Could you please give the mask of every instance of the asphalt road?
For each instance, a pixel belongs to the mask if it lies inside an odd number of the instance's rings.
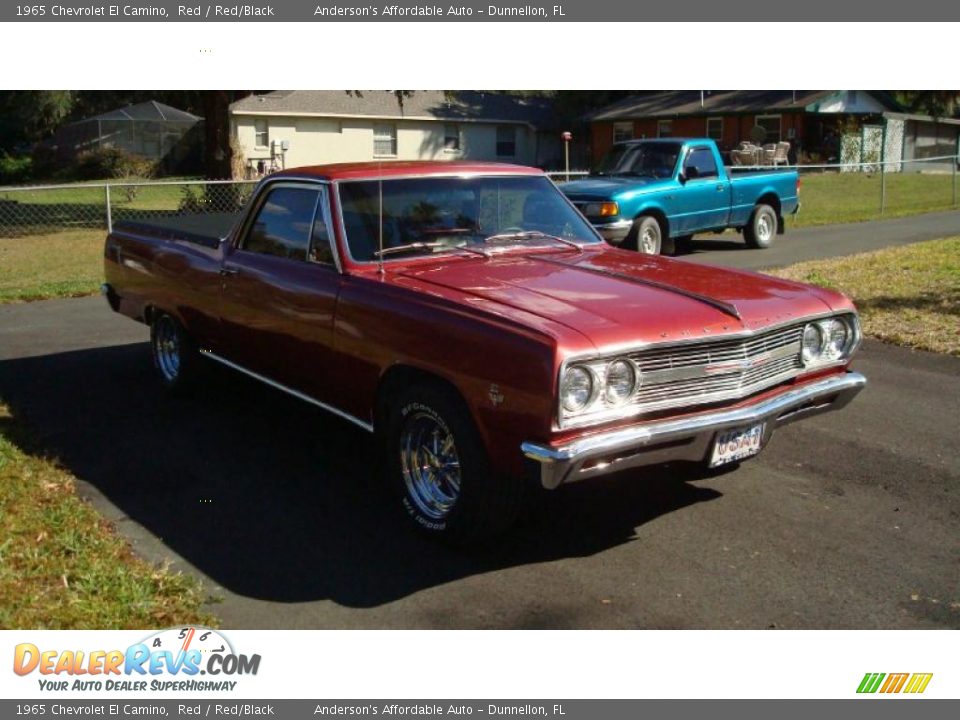
[[[117,525],[142,555],[198,574],[221,600],[213,608],[228,628],[960,628],[960,432],[960,359],[914,352],[867,342],[855,365],[871,382],[848,409],[780,429],[762,456],[729,473],[710,477],[678,469],[627,472],[545,495],[501,546],[468,555],[433,545],[411,532],[371,474],[369,436],[322,412],[225,370],[214,375],[209,387],[191,399],[165,398],[152,377],[145,328],[110,312],[100,297],[0,307],[0,394],[43,445],[81,480],[80,492]],[[723,258],[763,254],[759,251],[726,251]]]
[[[719,235],[698,235],[679,256],[690,261],[750,269],[758,269],[784,266],[805,260],[834,257],[927,240],[960,235],[960,212],[953,211],[869,222],[793,229],[788,221],[786,234],[777,236],[772,247],[762,251],[747,250],[741,236],[730,232]]]

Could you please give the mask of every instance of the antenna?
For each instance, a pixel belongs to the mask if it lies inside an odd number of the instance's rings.
[[[383,276],[385,272],[384,267],[383,252],[384,248],[383,241],[383,215],[382,162],[378,162],[378,199],[379,203],[378,218],[378,273]]]

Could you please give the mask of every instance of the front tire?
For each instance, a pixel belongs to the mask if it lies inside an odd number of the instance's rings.
[[[771,206],[762,203],[755,206],[749,222],[744,228],[744,239],[749,247],[759,249],[771,247],[778,230],[779,223],[777,214]]]
[[[649,254],[656,255],[661,253],[663,246],[664,230],[657,218],[648,215],[637,218],[634,222],[633,226],[623,243],[623,248],[634,250],[643,254]]]
[[[419,385],[401,390],[391,401],[385,436],[385,468],[389,481],[405,513],[419,530],[430,536],[460,545],[469,545],[500,533],[514,522],[522,502],[522,483],[512,478],[503,477],[493,471],[478,433],[464,404],[453,392],[435,385]]]
[[[154,367],[164,388],[171,393],[179,393],[185,391],[195,384],[200,371],[200,357],[195,344],[178,320],[167,313],[157,313],[151,324],[151,349]]]

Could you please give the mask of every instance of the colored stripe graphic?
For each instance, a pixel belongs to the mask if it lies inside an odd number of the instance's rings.
[[[914,673],[904,691],[906,693],[923,693],[932,678],[933,674],[931,673]]]
[[[861,694],[870,694],[879,692],[883,694],[909,693],[914,694],[923,693],[933,677],[933,673],[892,673],[888,675],[881,673],[866,673],[856,691]]]
[[[890,673],[880,689],[880,693],[899,693],[906,682],[910,674],[908,673]]]
[[[866,673],[857,690],[857,693],[872,693],[876,692],[885,676],[885,673]]]

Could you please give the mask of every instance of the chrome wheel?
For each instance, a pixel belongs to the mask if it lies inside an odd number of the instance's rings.
[[[768,213],[760,213],[756,225],[756,234],[759,241],[764,244],[770,241],[774,232],[774,222]]]
[[[461,469],[454,438],[451,432],[433,413],[417,410],[404,419],[400,434],[400,453],[401,471],[409,499],[423,515],[434,520],[442,520],[450,513],[460,496],[461,482]]]
[[[180,333],[175,321],[170,316],[163,315],[155,322],[153,348],[157,366],[165,380],[172,383],[177,380],[180,372],[181,360],[181,344]]]
[[[659,227],[654,223],[649,223],[641,228],[639,247],[640,252],[647,254],[658,254],[660,243],[660,236]]]

